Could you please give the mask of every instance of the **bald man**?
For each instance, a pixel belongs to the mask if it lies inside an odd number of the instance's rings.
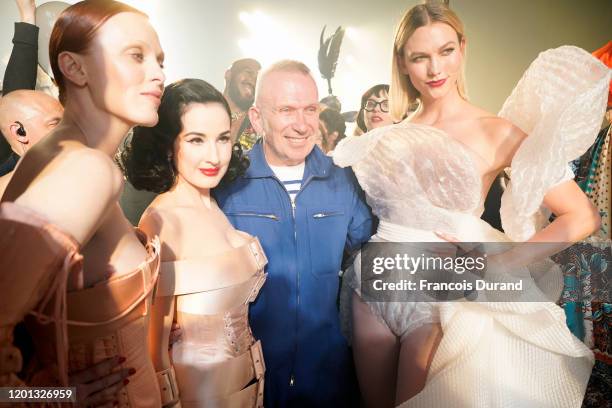
[[[336,304],[343,251],[357,248],[369,239],[372,231],[371,216],[350,169],[340,169],[315,144],[319,123],[319,107],[316,83],[307,66],[297,61],[280,61],[262,72],[258,79],[254,106],[249,109],[250,120],[261,139],[248,153],[251,164],[246,173],[229,185],[215,189],[216,200],[236,229],[258,236],[268,259],[267,280],[249,311],[249,318],[255,338],[261,339],[266,367],[264,403],[266,407],[357,407],[357,390],[349,348],[340,331],[340,323]]]
[[[56,99],[42,92],[29,90],[14,91],[0,99],[0,130],[12,149],[12,154],[8,161],[0,167],[0,198],[11,177],[13,170],[18,159],[25,154],[28,149],[51,131],[60,121],[63,115],[63,107]]]

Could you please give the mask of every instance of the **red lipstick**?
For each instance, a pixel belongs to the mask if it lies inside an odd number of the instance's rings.
[[[444,79],[439,79],[441,80],[427,82],[427,84],[428,86],[436,88],[436,87],[440,87],[446,82],[446,78]]]
[[[213,177],[217,175],[218,175],[220,169],[219,167],[216,167],[212,168],[201,168],[199,169],[201,173],[209,177]]]

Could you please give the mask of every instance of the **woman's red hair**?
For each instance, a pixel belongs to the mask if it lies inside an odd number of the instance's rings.
[[[134,12],[143,15],[147,15],[132,7],[114,0],[84,0],[69,7],[60,15],[54,26],[50,37],[49,48],[50,61],[55,81],[59,89],[59,98],[61,103],[65,104],[65,78],[59,67],[58,60],[59,54],[65,51],[76,53],[82,53],[88,49],[98,29],[111,17],[122,12]]]

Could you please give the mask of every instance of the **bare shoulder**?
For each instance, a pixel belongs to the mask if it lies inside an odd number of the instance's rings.
[[[499,167],[507,167],[510,163],[516,151],[527,136],[522,130],[511,122],[503,118],[496,116],[488,116],[481,119],[482,126],[487,135],[490,142],[496,151],[496,155],[499,159]]]
[[[527,136],[521,129],[506,119],[496,116],[483,118],[483,125],[489,130],[489,134],[495,139],[499,139],[503,141],[512,140],[520,142]]]
[[[76,176],[84,184],[90,182],[96,182],[103,183],[107,187],[102,189],[116,200],[122,191],[124,183],[124,179],[120,170],[114,161],[106,154],[95,149],[87,148],[82,148],[66,154],[66,167],[73,169],[83,169],[82,174]]]
[[[466,127],[473,131],[479,133],[491,143],[495,144],[496,141],[502,141],[510,137],[520,137],[521,132],[519,128],[515,126],[510,122],[486,110],[474,105],[469,104],[461,113]]]
[[[50,186],[55,189],[59,181],[63,179],[66,186],[70,186],[70,190],[66,194],[81,197],[84,203],[89,203],[96,200],[103,205],[108,205],[117,201],[122,193],[124,184],[124,178],[118,167],[109,156],[95,149],[84,147],[83,148],[67,149],[63,155],[57,158],[56,163],[50,170],[49,179],[53,181]]]
[[[176,228],[176,224],[180,222],[180,217],[177,216],[171,203],[168,203],[167,197],[167,193],[163,193],[156,197],[145,210],[142,215],[139,223],[139,227],[148,233],[152,233],[154,235],[159,235],[163,240],[163,236],[168,234],[168,232]]]
[[[111,158],[103,153],[79,144],[57,145],[57,152],[41,152],[33,151],[25,156],[14,174],[5,192],[3,199],[23,205],[39,213],[71,235],[82,244],[86,243],[118,200],[123,187],[123,177]]]

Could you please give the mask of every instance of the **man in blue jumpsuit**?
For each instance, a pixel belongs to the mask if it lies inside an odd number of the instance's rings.
[[[317,86],[307,66],[297,61],[281,61],[260,74],[257,84],[255,104],[249,111],[251,123],[262,138],[248,154],[251,164],[245,175],[216,193],[218,203],[235,227],[259,237],[269,260],[267,267],[268,278],[250,312],[250,321],[255,337],[262,341],[266,368],[265,407],[330,407],[353,405],[358,396],[350,351],[340,331],[337,300],[343,251],[356,249],[370,238],[372,227],[371,215],[351,170],[339,168],[315,146],[319,111]]]

